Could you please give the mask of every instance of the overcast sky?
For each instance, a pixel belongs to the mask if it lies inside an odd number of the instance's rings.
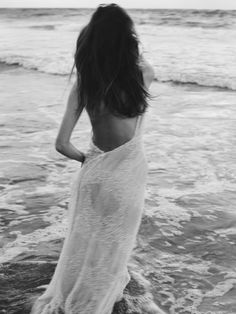
[[[0,7],[69,7],[90,7],[95,8],[98,4],[103,3],[109,3],[113,2],[119,4],[125,8],[178,8],[211,9],[223,9],[236,10],[236,0],[125,0],[109,1],[103,0],[99,1],[95,0],[0,0]]]

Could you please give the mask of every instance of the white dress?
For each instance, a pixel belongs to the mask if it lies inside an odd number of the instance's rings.
[[[143,114],[137,118],[135,133],[131,140],[120,146],[108,152],[104,152],[94,145],[91,137],[89,148],[86,153],[86,158],[74,182],[68,209],[68,229],[54,274],[44,293],[35,301],[30,314],[111,314],[115,302],[122,299],[123,291],[130,279],[127,266],[128,261],[136,242],[136,237],[141,221],[144,204],[144,199],[148,170],[148,166],[145,155],[142,137]]]

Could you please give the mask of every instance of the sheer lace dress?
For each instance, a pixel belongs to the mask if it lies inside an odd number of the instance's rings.
[[[144,115],[138,116],[134,136],[128,142],[108,152],[104,152],[95,145],[91,138],[85,161],[77,173],[73,182],[68,211],[68,228],[58,262],[52,278],[45,291],[35,302],[31,310],[31,314],[111,314],[115,302],[121,300],[124,288],[128,284],[130,277],[127,266],[129,258],[136,243],[136,237],[141,221],[144,204],[144,197],[148,170],[148,166],[145,155],[142,137],[143,121]]]

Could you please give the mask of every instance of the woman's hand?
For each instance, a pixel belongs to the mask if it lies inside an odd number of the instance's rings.
[[[83,154],[83,160],[81,162],[81,167],[82,167],[84,163],[86,158],[85,154],[81,153]]]
[[[56,150],[65,156],[71,159],[78,161],[82,163],[85,161],[85,157],[86,157],[84,153],[80,151],[74,146],[69,142],[65,144],[63,144],[57,143],[56,148]]]

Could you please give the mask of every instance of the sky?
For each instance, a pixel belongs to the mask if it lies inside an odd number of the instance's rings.
[[[0,0],[0,7],[57,7],[55,8],[64,7],[70,8],[77,7],[86,7],[95,8],[101,3],[109,3],[113,2],[118,4],[126,8],[175,8],[198,9],[219,9],[236,10],[236,0],[116,0],[111,1],[101,0],[39,0]]]

